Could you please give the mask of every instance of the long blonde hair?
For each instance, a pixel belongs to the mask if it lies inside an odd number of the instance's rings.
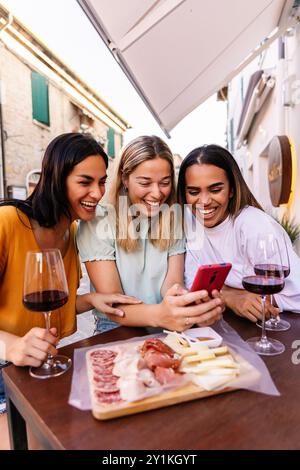
[[[166,143],[156,136],[140,136],[132,141],[123,149],[110,190],[109,202],[115,207],[116,213],[116,241],[121,248],[127,252],[132,252],[137,251],[140,247],[140,243],[139,239],[131,235],[129,228],[134,220],[134,216],[126,209],[132,205],[123,183],[124,178],[128,178],[131,173],[143,162],[157,158],[163,159],[169,162],[171,171],[171,192],[165,203],[166,205],[171,206],[176,202],[175,175],[173,157],[172,153]],[[153,232],[149,230],[148,235],[150,242],[162,251],[169,249],[176,241],[174,233],[174,214],[165,214],[160,212],[158,219],[157,236],[153,239]],[[170,234],[167,238],[163,235]]]

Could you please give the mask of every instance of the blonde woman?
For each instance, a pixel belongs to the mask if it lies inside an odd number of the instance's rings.
[[[81,259],[85,264],[94,289],[98,292],[109,294],[115,292],[138,296],[145,304],[122,306],[124,317],[117,320],[118,324],[108,321],[105,327],[103,320],[99,323],[99,332],[119,325],[160,327],[181,331],[195,324],[211,324],[221,317],[222,309],[222,302],[217,292],[213,293],[216,298],[210,299],[206,291],[188,293],[183,287],[185,241],[181,231],[181,220],[173,206],[176,201],[173,158],[170,148],[157,136],[142,136],[134,140],[126,146],[122,153],[110,191],[109,205],[99,207],[96,218],[92,221],[80,224],[78,243]],[[103,317],[102,313],[95,311],[97,317]]]

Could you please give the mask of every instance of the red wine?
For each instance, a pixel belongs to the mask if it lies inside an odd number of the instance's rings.
[[[247,276],[242,279],[242,283],[244,288],[248,291],[256,294],[263,295],[270,295],[275,294],[281,291],[284,287],[284,280],[277,277],[267,277],[256,275],[258,276]]]
[[[47,290],[43,291],[35,292],[24,295],[23,304],[27,309],[37,312],[44,312],[51,311],[57,309],[61,307],[66,303],[68,299],[68,295],[66,292],[57,290]]]
[[[254,266],[254,268],[255,274],[265,276],[281,277],[281,269],[283,272],[283,274],[285,278],[289,276],[290,272],[290,268],[286,266],[282,266],[275,264],[258,264]]]

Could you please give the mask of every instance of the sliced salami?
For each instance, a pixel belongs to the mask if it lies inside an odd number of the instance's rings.
[[[92,369],[95,375],[104,376],[111,376],[113,373],[113,365],[109,367],[98,366],[97,364],[97,366],[93,366]]]
[[[90,361],[93,387],[94,389],[94,396],[97,402],[97,403],[106,404],[113,403],[120,400],[119,388],[117,384],[119,377],[113,374],[114,363],[117,356],[117,352],[107,349],[99,349],[93,351],[89,356]]]
[[[94,383],[97,384],[116,384],[119,378],[119,377],[113,375],[109,375],[105,376],[94,375],[93,380]]]
[[[107,366],[107,367],[113,365],[115,361],[115,359],[111,358],[106,359],[98,358],[93,358],[92,361],[92,365]]]
[[[121,400],[120,392],[119,390],[115,392],[110,393],[106,393],[98,390],[95,390],[94,393],[96,400],[99,404],[110,404],[118,402],[122,401]]]
[[[96,385],[95,386],[95,391],[99,392],[108,393],[114,393],[119,391],[119,386],[118,388],[117,384],[111,383],[107,383],[103,382]]]
[[[108,368],[113,367],[113,366],[115,362],[114,360],[110,360],[105,362],[101,361],[92,360],[91,365],[94,367]]]
[[[117,355],[118,354],[114,351],[103,349],[99,349],[94,351],[93,350],[90,354],[90,357],[94,359],[100,359],[106,361],[110,359],[115,359]]]

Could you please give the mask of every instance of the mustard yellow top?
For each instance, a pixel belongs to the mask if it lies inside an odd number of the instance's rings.
[[[24,213],[12,206],[1,206],[0,211],[0,330],[23,337],[34,326],[45,328],[45,320],[43,314],[29,311],[23,306],[22,295],[26,252],[40,249],[36,241],[28,218]],[[76,329],[76,292],[79,284],[80,274],[80,265],[76,245],[76,224],[72,223],[70,231],[70,239],[67,251],[63,259],[69,291],[69,301],[61,308],[53,311],[51,317],[51,326],[56,327],[60,338],[72,334]]]

